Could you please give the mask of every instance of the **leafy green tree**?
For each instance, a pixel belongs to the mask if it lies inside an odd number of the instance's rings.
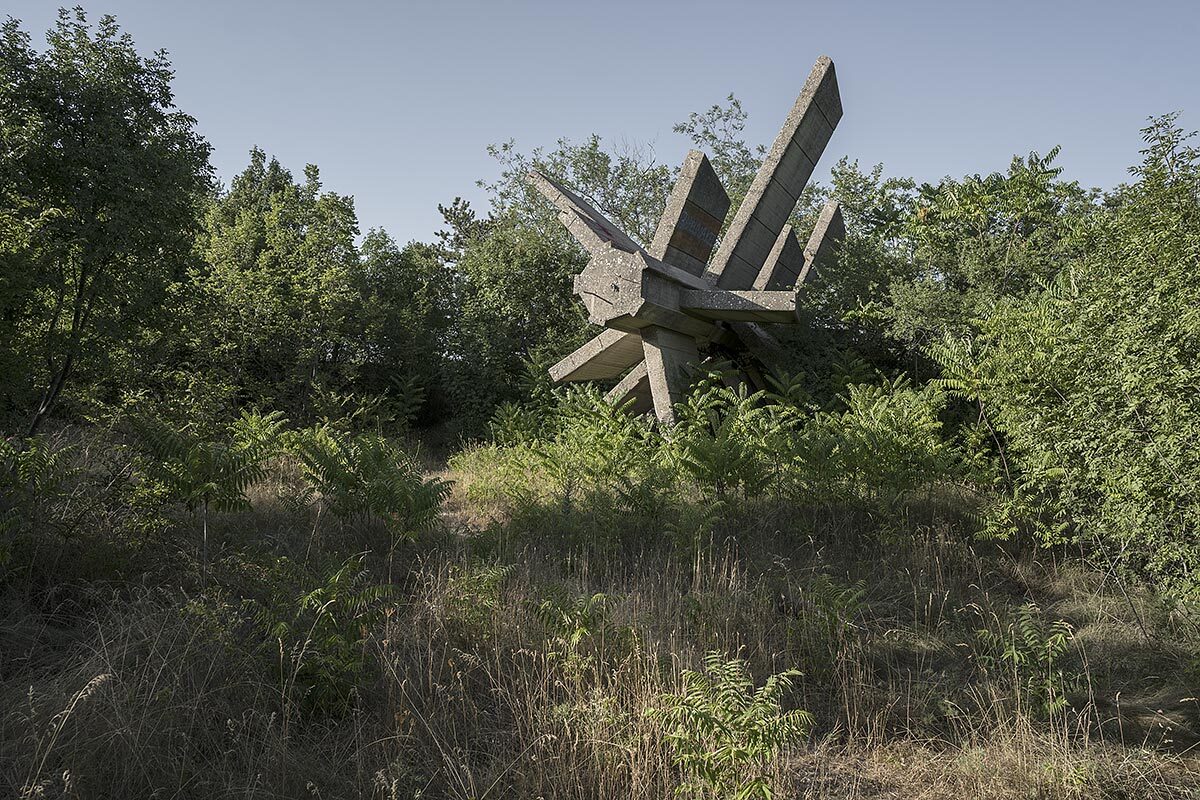
[[[946,333],[961,334],[977,329],[978,321],[1005,297],[1023,296],[1035,291],[1081,253],[1080,225],[1094,207],[1094,193],[1082,189],[1077,182],[1060,181],[1061,167],[1053,165],[1060,149],[1054,148],[1045,157],[1032,152],[1026,158],[1014,157],[1007,172],[968,176],[961,180],[946,178],[936,185],[921,185],[913,212],[907,218],[913,250],[912,273],[890,284],[885,315],[891,335],[907,343],[924,344]]]
[[[355,312],[359,323],[357,347],[360,357],[356,386],[367,395],[382,395],[395,401],[407,403],[414,417],[419,412],[426,423],[449,413],[443,384],[455,298],[455,278],[445,263],[440,249],[433,245],[413,243],[401,248],[381,229],[366,234],[361,246],[360,294],[363,301]]]
[[[250,165],[212,206],[206,218],[202,244],[205,265],[192,276],[195,286],[192,347],[197,354],[197,370],[225,376],[245,400],[305,416],[310,388],[313,384],[342,386],[352,381],[362,356],[355,339],[362,306],[361,266],[355,240],[359,230],[351,198],[321,191],[318,167],[307,165],[303,184],[295,182],[289,172],[259,149],[252,150]]]
[[[1043,292],[1010,298],[983,322],[982,336],[969,348],[954,349],[972,363],[955,365],[956,374],[972,376],[966,389],[980,397],[1007,444],[1015,491],[999,522],[1003,528],[1034,526],[1048,544],[1068,540],[1089,543],[1106,564],[1152,575],[1185,596],[1200,596],[1195,566],[1200,560],[1200,459],[1195,443],[1200,434],[1200,414],[1195,387],[1200,384],[1200,313],[1194,301],[1200,292],[1200,148],[1193,147],[1172,116],[1155,119],[1144,131],[1147,146],[1132,183],[1117,190],[1085,220],[1078,252]]]
[[[486,233],[471,240],[455,263],[461,286],[456,319],[448,338],[449,359],[446,391],[468,429],[481,428],[499,402],[520,398],[524,361],[550,359],[546,354],[561,355],[582,342],[588,333],[584,316],[572,293],[572,280],[586,263],[580,250],[563,248],[510,214],[489,220]]]
[[[767,151],[764,146],[751,147],[744,139],[744,129],[748,115],[735,95],[731,94],[726,99],[727,105],[715,104],[705,111],[691,113],[687,120],[674,126],[674,131],[688,136],[698,148],[705,152],[730,197],[734,210],[741,203]]]
[[[489,147],[489,151],[501,166],[500,178],[492,184],[485,184],[492,196],[494,212],[513,211],[545,235],[573,247],[579,247],[556,219],[557,212],[524,178],[531,169],[540,170],[579,192],[635,239],[647,245],[653,238],[675,175],[673,169],[656,161],[652,149],[632,144],[606,150],[600,136],[592,135],[581,145],[562,138],[550,152],[538,147],[527,155],[517,150],[513,141]]]
[[[4,198],[0,219],[0,336],[0,413],[24,417],[28,434],[36,432],[64,398],[78,399],[105,383],[111,385],[146,341],[153,341],[168,288],[190,262],[199,204],[210,190],[209,146],[195,133],[194,120],[174,107],[171,65],[163,51],[144,58],[111,16],[102,17],[94,29],[79,8],[62,12],[47,36],[48,49],[38,52],[16,20],[9,18],[0,29],[0,197]]]

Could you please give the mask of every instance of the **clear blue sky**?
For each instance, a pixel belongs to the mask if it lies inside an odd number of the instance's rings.
[[[485,145],[513,138],[522,150],[596,132],[608,140],[651,143],[660,158],[675,164],[689,146],[671,125],[735,92],[750,115],[749,140],[769,144],[817,55],[829,54],[837,65],[845,113],[818,173],[843,154],[919,180],[1003,169],[1012,155],[1062,144],[1066,175],[1090,186],[1109,187],[1123,180],[1140,147],[1139,130],[1147,116],[1181,109],[1185,127],[1200,127],[1200,1],[1076,2],[811,2],[709,2],[573,2],[562,0],[387,2],[380,0],[88,0],[89,16],[113,13],[144,51],[167,48],[177,69],[177,99],[215,148],[214,165],[225,182],[246,165],[248,149],[257,144],[299,175],[305,163],[317,163],[328,189],[354,195],[362,229],[384,227],[399,240],[430,239],[441,223],[435,207],[460,194],[485,208],[485,197],[474,181],[496,177]],[[56,2],[7,0],[1,12],[22,19],[37,41],[54,19]]]

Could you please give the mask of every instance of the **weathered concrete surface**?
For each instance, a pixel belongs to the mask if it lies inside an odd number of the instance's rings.
[[[680,293],[691,285],[705,286],[700,279],[674,267],[657,262],[644,252],[627,253],[610,246],[605,251],[594,257],[575,280],[575,290],[583,299],[589,310],[589,322],[623,331],[635,332],[650,325],[662,326],[697,337],[707,337],[711,330],[711,324],[682,313],[679,306]]]
[[[839,202],[831,200],[825,204],[804,252],[804,265],[798,283],[804,283],[813,268],[826,268],[833,264],[845,238],[846,231]]]
[[[630,253],[640,251],[641,247],[602,214],[581,198],[540,172],[532,170],[527,177],[539,191],[559,209],[559,218],[575,238],[593,255],[610,246]]]
[[[722,290],[685,290],[680,297],[680,308],[687,313],[704,319],[786,323],[795,321],[796,296],[794,291],[744,291]]]
[[[719,288],[747,288],[752,286],[810,177],[842,114],[841,104],[833,62],[823,55],[815,64],[803,89],[760,168],[706,272]]]
[[[673,424],[675,420],[674,405],[683,399],[687,387],[689,366],[699,363],[699,353],[693,337],[665,328],[655,326],[644,329],[642,335],[646,363],[655,413],[658,419],[667,424]]]
[[[729,197],[704,153],[692,150],[687,155],[648,252],[654,257],[666,263],[679,267],[696,276],[703,275],[730,205]]]
[[[753,285],[754,290],[776,291],[794,288],[804,267],[804,253],[796,236],[792,225],[788,224],[783,228]]]
[[[631,400],[629,411],[635,414],[647,413],[654,409],[652,392],[646,362],[642,359],[615,387],[606,394],[606,398],[609,402],[618,403]]]
[[[551,367],[549,373],[554,382],[563,382],[611,379],[642,360],[643,352],[640,336],[634,333],[607,329]]]

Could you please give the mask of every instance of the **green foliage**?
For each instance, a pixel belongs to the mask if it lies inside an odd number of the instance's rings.
[[[294,182],[289,172],[255,148],[248,168],[233,180],[231,190],[210,206],[201,243],[205,266],[192,277],[197,289],[192,298],[192,346],[202,370],[220,375],[228,370],[230,382],[268,406],[300,415],[310,384],[341,384],[353,377],[355,319],[362,301],[357,285],[361,263],[353,240],[359,231],[351,199],[322,191],[317,167],[307,166],[304,184]]]
[[[171,280],[190,263],[198,206],[210,188],[209,147],[195,131],[195,121],[173,106],[172,68],[162,52],[144,59],[110,16],[102,17],[93,29],[79,8],[61,11],[44,52],[36,51],[12,17],[0,27],[0,138],[5,143],[0,163],[0,231],[10,234],[0,247],[0,417],[19,416],[30,433],[35,432],[62,398],[87,399],[129,375],[152,333],[171,323],[161,318]]]
[[[560,664],[566,675],[577,680],[583,678],[589,670],[600,668],[599,658],[626,655],[633,645],[634,637],[632,629],[613,624],[609,615],[614,600],[613,596],[598,592],[575,595],[560,585],[551,585],[534,612],[547,632],[550,648],[547,652],[548,658]]]
[[[377,434],[351,434],[322,425],[290,434],[289,446],[298,458],[309,487],[309,499],[320,502],[320,507],[343,519],[373,518],[382,521],[393,534],[411,538],[434,522],[450,487],[438,478],[425,478],[420,463],[395,443]]]
[[[530,448],[536,462],[549,478],[564,507],[569,508],[575,497],[605,492],[634,492],[642,481],[651,479],[655,469],[653,458],[653,433],[645,421],[631,416],[607,401],[593,388],[572,387],[563,391],[554,413],[553,432],[548,438],[533,444]]]
[[[148,481],[163,487],[171,500],[182,503],[190,510],[201,509],[201,563],[206,577],[208,565],[209,510],[227,511],[249,507],[246,490],[265,475],[265,461],[277,452],[279,438],[286,421],[278,411],[265,414],[244,412],[220,437],[211,437],[191,424],[176,427],[156,417],[142,417],[134,420],[134,427],[147,458],[142,461],[142,473]]]
[[[752,147],[745,142],[743,134],[748,116],[735,96],[731,93],[726,99],[727,105],[715,104],[703,112],[692,112],[686,121],[674,125],[674,132],[687,135],[707,155],[730,198],[734,208],[741,203],[766,152],[764,146]]]
[[[891,508],[913,493],[953,476],[952,452],[941,430],[939,415],[945,399],[934,387],[917,389],[904,377],[885,384],[850,386],[843,398],[844,410],[817,412],[788,443],[792,444],[790,478],[792,491],[802,492],[822,501],[854,501]]]
[[[849,647],[857,642],[854,619],[865,609],[866,585],[862,580],[846,583],[826,574],[817,574],[810,579],[803,581],[788,601],[788,605],[795,613],[788,626],[789,641],[794,641],[801,659],[806,664],[810,677],[816,680],[828,680],[834,674],[840,660],[846,657]]]
[[[607,402],[594,387],[570,387],[555,391],[549,408],[543,414],[502,405],[492,425],[499,441],[507,446],[476,451],[455,459],[452,464],[476,475],[467,493],[476,500],[504,500],[512,509],[527,510],[545,506],[562,518],[586,512],[596,524],[594,533],[606,530],[611,537],[613,522],[625,515],[651,514],[662,510],[662,493],[669,490],[663,462],[659,455],[661,438],[647,420],[629,415],[624,409]]]
[[[803,739],[813,722],[812,715],[802,710],[783,711],[781,701],[800,672],[790,670],[767,677],[763,686],[756,689],[743,660],[725,658],[717,651],[705,655],[703,672],[684,670],[680,691],[660,697],[661,705],[650,713],[664,725],[663,737],[672,749],[684,779],[677,793],[702,798],[741,800],[760,798],[767,800],[775,795],[770,774],[774,760]]]
[[[980,665],[988,671],[1006,670],[1012,678],[1021,701],[1040,715],[1048,716],[1062,711],[1067,705],[1067,693],[1079,688],[1079,679],[1065,670],[1062,662],[1073,644],[1073,627],[1064,620],[1045,621],[1041,619],[1041,610],[1034,604],[1028,603],[1017,609],[1016,618],[1002,633],[987,629],[977,631],[976,636],[984,649],[979,659]]]
[[[486,635],[493,616],[501,611],[502,590],[514,570],[510,565],[468,563],[452,570],[445,583],[444,593],[440,599],[444,609],[444,618],[462,641],[475,641]]]
[[[395,594],[392,585],[373,582],[363,564],[363,555],[357,555],[311,574],[283,558],[274,566],[270,580],[271,594],[256,609],[257,622],[267,636],[269,645],[278,655],[281,688],[303,714],[341,714],[348,710],[359,686],[373,663],[367,651],[367,632],[383,618],[387,601]],[[296,584],[305,586],[298,594]]]
[[[135,420],[134,427],[141,447],[147,456],[142,465],[145,477],[165,486],[171,498],[190,509],[211,508],[221,512],[248,507],[247,488],[264,477],[266,461],[277,452],[280,436],[286,421],[279,412],[266,413],[244,412],[221,436],[212,438],[192,424],[177,426],[156,417],[142,417]]]
[[[866,592],[866,585],[862,580],[847,584],[843,584],[824,574],[819,574],[806,586],[805,597],[810,601],[812,613],[830,636],[835,635],[838,629],[845,625],[863,609]]]
[[[1027,158],[1014,157],[1007,172],[968,176],[960,181],[948,178],[936,185],[920,186],[915,211],[909,218],[909,233],[914,247],[912,276],[892,283],[886,316],[891,334],[907,342],[922,343],[948,333],[960,336],[976,329],[978,322],[1001,298],[1026,296],[1056,274],[1064,262],[1083,253],[1079,227],[1093,209],[1094,196],[1075,183],[1057,180],[1063,169],[1053,164],[1059,152],[1057,147],[1044,156],[1032,152]]]
[[[729,491],[739,492],[744,496],[754,496],[764,490],[769,473],[765,462],[769,455],[766,444],[772,420],[761,404],[762,392],[749,393],[744,385],[733,388],[722,385],[720,373],[711,373],[700,381],[679,409],[677,424],[670,434],[671,453],[682,471],[718,501],[724,500]]]
[[[1194,300],[1200,290],[1200,154],[1170,117],[1154,120],[1146,130],[1147,150],[1134,182],[1109,198],[1110,209],[1089,216],[1085,232],[1086,248],[1042,292],[1002,303],[983,323],[982,335],[973,345],[970,383],[963,382],[962,370],[943,358],[961,392],[978,397],[999,434],[997,445],[1012,472],[1012,494],[998,509],[993,525],[998,530],[1033,531],[1048,545],[1070,540],[1084,543],[1107,568],[1150,575],[1184,597],[1197,595],[1196,564],[1200,558],[1199,456],[1193,444],[1200,433],[1194,388],[1200,381],[1194,354],[1200,347],[1200,318]]]
[[[383,395],[398,427],[409,428],[419,422],[428,424],[449,413],[444,382],[448,366],[445,360],[454,310],[455,278],[437,247],[415,243],[400,248],[384,231],[369,231],[360,246],[361,266],[357,277],[359,304],[352,314],[354,332],[352,347],[356,385],[361,393]]]
[[[534,169],[544,172],[579,192],[637,241],[649,244],[657,228],[674,175],[671,167],[656,163],[651,150],[628,144],[610,150],[605,148],[600,136],[592,135],[582,144],[572,144],[568,139],[560,139],[549,153],[537,147],[528,155],[521,153],[512,141],[489,147],[489,152],[499,163],[501,170],[499,181],[488,185],[496,209],[519,214],[522,218],[534,220],[543,233],[558,238],[568,248],[579,248],[556,220],[556,213],[547,201],[525,181],[526,174]]]
[[[0,438],[0,569],[7,568],[11,556],[12,542],[18,535],[33,533],[43,526],[53,524],[53,512],[58,509],[55,500],[74,469],[68,462],[70,447],[55,446],[44,437],[33,437],[24,441]]]

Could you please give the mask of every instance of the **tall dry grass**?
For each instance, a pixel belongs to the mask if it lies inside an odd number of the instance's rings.
[[[376,604],[354,640],[363,658],[344,707],[314,707],[297,677],[330,643],[275,639],[254,610],[256,566],[247,542],[270,542],[299,559],[309,548],[312,524],[261,499],[258,511],[228,517],[216,537],[228,544],[208,593],[128,585],[66,614],[14,596],[0,624],[0,647],[9,648],[0,682],[0,795],[17,797],[628,798],[671,798],[682,779],[651,710],[712,650],[745,659],[756,679],[793,667],[803,673],[787,703],[813,712],[817,724],[807,744],[777,758],[771,768],[777,796],[796,798],[1177,798],[1200,793],[1200,773],[1192,748],[1200,731],[1195,694],[1195,640],[1182,618],[1151,595],[1044,554],[970,543],[938,512],[910,514],[902,530],[852,510],[802,508],[763,502],[731,507],[694,543],[650,530],[618,531],[600,547],[578,542],[581,509],[542,508],[519,519],[474,515],[461,494],[449,517],[461,522],[405,551],[394,597]],[[1029,676],[987,647],[983,631],[1010,637],[1017,609],[1033,602],[1040,618],[1071,622],[1070,648],[1059,660],[1065,704],[1049,711],[1024,688]],[[323,533],[320,548],[337,547],[338,530]],[[363,531],[344,531],[346,542],[370,541]]]

